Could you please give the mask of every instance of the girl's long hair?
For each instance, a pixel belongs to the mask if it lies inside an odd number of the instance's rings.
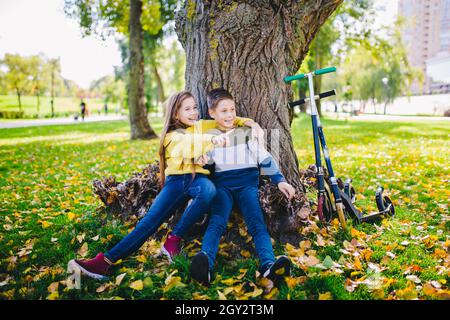
[[[172,95],[169,99],[166,108],[166,116],[160,139],[159,158],[160,179],[161,189],[164,185],[165,181],[165,167],[166,169],[165,153],[166,149],[164,145],[164,141],[166,136],[168,132],[178,129],[185,129],[188,127],[175,118],[181,106],[183,101],[188,98],[194,98],[192,94],[188,91],[182,91]],[[193,175],[195,175],[195,167],[193,167]]]

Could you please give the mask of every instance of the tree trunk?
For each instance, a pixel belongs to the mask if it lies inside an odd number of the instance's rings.
[[[300,86],[299,89],[299,99],[303,99],[306,98],[306,92],[304,92]],[[304,104],[300,105],[300,112],[302,113],[306,113],[307,105],[305,102]]]
[[[54,77],[55,79],[54,73],[54,69],[52,69],[51,82],[51,115],[52,119],[54,116],[54,94],[55,96],[54,88],[55,84],[54,83]]]
[[[317,76],[313,78],[313,79],[315,94],[316,95],[320,94],[321,86],[322,81],[320,76]],[[320,117],[322,116],[321,101],[319,98],[317,101],[316,99],[316,107],[318,111]],[[321,68],[317,68],[315,69],[319,69]]]
[[[147,116],[147,111],[145,107],[144,82],[144,59],[142,47],[142,27],[140,19],[142,12],[142,1],[138,0],[130,0],[130,17],[129,21],[130,43],[130,69],[129,92],[129,107],[131,134],[131,139],[149,139],[157,137],[156,134],[150,126]]]
[[[309,49],[309,45],[320,27],[334,10],[341,4],[343,0],[317,0],[283,1],[279,0],[199,1],[191,0],[185,2],[185,6],[176,15],[176,29],[178,37],[186,52],[186,89],[192,92],[197,100],[203,117],[207,115],[206,92],[214,88],[222,87],[231,92],[235,99],[238,115],[255,119],[267,132],[268,148],[279,164],[282,171],[286,178],[301,193],[305,192],[299,176],[298,163],[292,141],[290,126],[293,116],[287,105],[293,96],[291,86],[284,83],[283,78],[296,72]],[[308,202],[304,196],[304,209],[309,209]]]
[[[207,90],[218,87],[223,87],[231,92],[236,100],[238,115],[252,118],[268,131],[267,137],[271,151],[278,161],[283,154],[283,162],[279,161],[282,171],[290,182],[299,187],[299,171],[290,133],[291,116],[287,104],[293,96],[291,87],[283,83],[283,78],[296,72],[308,50],[310,44],[321,25],[343,0],[287,1],[225,1],[192,1],[186,1],[186,6],[177,13],[176,28],[178,36],[186,52],[186,88],[196,96],[203,116],[207,113],[205,100]]]
[[[322,78],[321,76],[317,76],[313,78],[313,79],[315,94],[319,94],[321,91]],[[316,53],[314,58],[315,62],[315,68],[316,70],[321,69],[323,68],[322,57],[318,54]],[[321,115],[322,117],[321,101],[320,99],[316,101],[316,106],[320,117]]]
[[[164,90],[163,84],[159,73],[157,68],[156,65],[152,64],[152,70],[154,74],[157,83],[158,93],[158,102],[164,102],[166,99],[165,95]]]
[[[37,116],[39,119],[40,107],[40,96],[38,92],[37,94]]]
[[[21,96],[21,94],[19,90],[17,88],[16,91],[18,98],[19,107],[19,111],[22,112]]]

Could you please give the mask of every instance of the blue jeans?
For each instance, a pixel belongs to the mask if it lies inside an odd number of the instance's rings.
[[[173,235],[183,237],[190,227],[194,225],[202,216],[208,212],[210,204],[216,193],[215,186],[206,175],[197,173],[194,180],[191,174],[171,175],[167,177],[163,188],[153,202],[147,213],[130,233],[104,255],[111,261],[115,262],[128,256],[138,250],[152,234],[156,232],[161,224],[165,221],[180,207],[190,199],[193,200],[185,210],[180,220],[172,231]]]
[[[219,246],[220,239],[226,229],[229,218],[233,208],[233,204],[236,203],[240,212],[243,216],[249,232],[253,239],[261,266],[264,266],[275,261],[275,258],[270,237],[265,222],[259,200],[258,192],[259,172],[255,167],[255,170],[249,169],[233,170],[218,174],[216,174],[213,180],[216,185],[217,193],[211,206],[211,213],[209,223],[203,239],[202,250],[208,257],[210,268],[212,271]]]

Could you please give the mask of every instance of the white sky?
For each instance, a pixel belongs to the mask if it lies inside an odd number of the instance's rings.
[[[65,78],[73,80],[86,89],[91,82],[105,75],[113,73],[113,66],[121,65],[121,61],[119,49],[114,39],[110,38],[103,42],[95,37],[82,38],[80,29],[76,21],[65,16],[63,9],[64,0],[0,0],[0,59],[7,53],[17,53],[23,55],[33,55],[42,52],[48,57],[53,58],[60,57],[62,74]]]
[[[82,38],[80,28],[75,20],[67,18],[63,11],[63,0],[0,0],[0,59],[7,53],[17,53],[23,55],[33,55],[41,52],[51,58],[61,57],[62,76],[78,83],[82,87],[87,88],[91,82],[105,75],[113,73],[113,66],[121,65],[120,53],[117,45],[112,37],[103,42],[97,38],[93,37]],[[397,0],[375,0],[375,6],[380,8],[380,13],[376,25],[384,25],[392,23],[397,13]]]
[[[397,15],[398,9],[398,0],[374,0],[375,5],[374,5],[377,10],[378,8],[377,17],[375,22],[378,26],[381,25],[389,25],[393,24]]]

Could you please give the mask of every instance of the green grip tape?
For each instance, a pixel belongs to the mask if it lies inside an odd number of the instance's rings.
[[[288,83],[295,80],[302,79],[305,77],[305,74],[298,74],[300,75],[289,76],[285,77],[284,80],[285,83]]]
[[[336,71],[336,67],[331,67],[327,68],[321,69],[315,71],[314,74],[316,75],[320,75],[332,72],[335,72]]]

